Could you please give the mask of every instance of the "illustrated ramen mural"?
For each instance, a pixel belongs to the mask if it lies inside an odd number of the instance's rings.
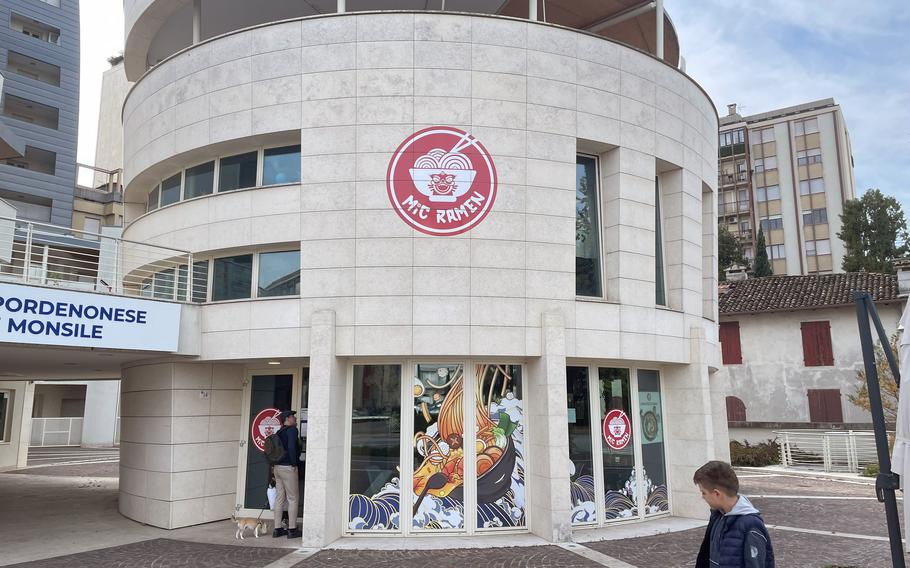
[[[525,525],[525,483],[523,453],[524,429],[521,401],[520,366],[480,365],[475,366],[475,436],[466,436],[463,413],[465,380],[462,365],[419,365],[414,385],[414,402],[415,418],[412,528],[420,530],[451,530],[465,528],[464,486],[465,482],[465,459],[474,459],[477,478],[476,491],[477,497],[476,528],[517,527]]]

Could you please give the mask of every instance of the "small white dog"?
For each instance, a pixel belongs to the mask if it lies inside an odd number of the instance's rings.
[[[237,524],[237,528],[234,538],[244,540],[244,533],[247,528],[252,529],[256,538],[259,538],[260,533],[264,534],[268,532],[268,524],[266,520],[253,518],[239,518],[232,514],[231,520]]]

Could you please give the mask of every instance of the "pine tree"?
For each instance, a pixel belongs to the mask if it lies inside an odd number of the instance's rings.
[[[754,262],[753,275],[755,277],[763,277],[773,275],[772,267],[768,258],[766,243],[762,228],[760,226],[757,238],[756,251]]]

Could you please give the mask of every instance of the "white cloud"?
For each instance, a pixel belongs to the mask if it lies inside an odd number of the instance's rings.
[[[852,142],[858,193],[872,186],[899,197],[910,215],[910,185],[905,185],[905,176],[910,167],[910,73],[905,66],[910,54],[907,42],[894,40],[905,37],[909,17],[898,1],[857,3],[851,0],[807,1],[768,0],[763,2],[706,0],[679,2],[668,3],[668,10],[676,26],[689,74],[703,85],[724,115],[727,103],[738,102],[742,114],[752,114],[832,96],[842,106]]]

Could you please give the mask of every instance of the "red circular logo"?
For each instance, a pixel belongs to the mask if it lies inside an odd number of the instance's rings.
[[[627,446],[631,438],[631,423],[627,414],[623,410],[615,409],[608,412],[603,422],[603,436],[604,440],[609,447],[614,450],[622,450]]]
[[[273,408],[267,408],[260,411],[253,420],[251,428],[251,436],[252,442],[260,452],[264,452],[264,447],[266,438],[278,431],[281,427],[281,423],[279,419],[280,410]]]
[[[426,234],[442,236],[460,234],[476,226],[489,212],[496,197],[497,177],[492,157],[478,140],[466,132],[452,127],[434,126],[420,131],[407,138],[397,149],[390,162],[387,175],[388,196],[395,210],[408,225]]]

